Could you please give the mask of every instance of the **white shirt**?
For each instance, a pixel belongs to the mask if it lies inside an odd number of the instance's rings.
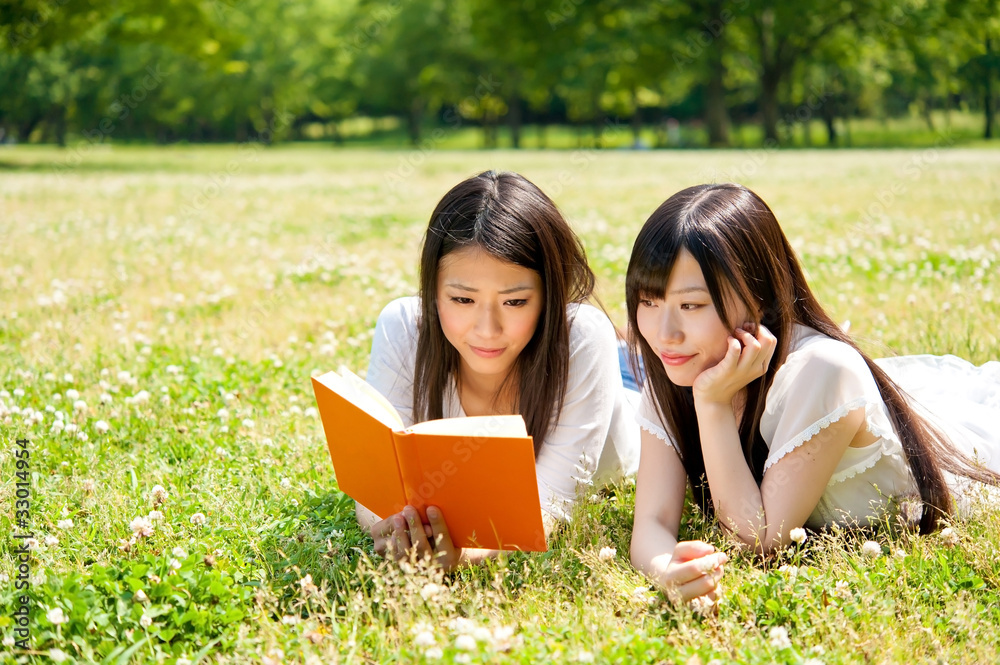
[[[569,304],[566,311],[570,322],[568,382],[559,418],[550,429],[536,456],[536,471],[541,507],[555,518],[566,519],[582,487],[604,484],[636,471],[639,454],[639,433],[622,381],[617,352],[617,340],[613,326],[604,313],[590,305]],[[417,297],[405,297],[389,303],[379,315],[374,336],[367,381],[388,399],[397,410],[406,426],[413,425],[412,397],[420,302]],[[443,417],[465,417],[453,380],[443,399]]]
[[[841,525],[866,524],[898,510],[900,501],[920,496],[887,409],[865,359],[851,346],[804,326],[796,324],[785,363],[778,370],[768,392],[759,430],[769,449],[765,471],[788,453],[855,409],[865,408],[867,431],[877,437],[876,441],[862,448],[848,447],[806,525],[815,529],[836,523]],[[1000,438],[993,427],[988,428],[976,423],[1000,422],[1000,363],[989,363],[978,368],[953,356],[912,356],[875,361],[908,393],[919,400],[918,411],[934,420],[955,446],[977,457],[980,462],[995,470],[1000,469]],[[658,419],[650,392],[644,389],[637,415],[641,427],[677,448]],[[945,473],[946,480],[953,491],[963,490],[963,480]],[[944,409],[945,395],[954,404]],[[961,395],[955,388],[961,383]]]

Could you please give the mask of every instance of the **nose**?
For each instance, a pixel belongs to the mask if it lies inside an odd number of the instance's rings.
[[[499,336],[502,330],[498,307],[486,303],[480,310],[477,315],[475,330],[478,336],[483,339],[489,339]]]
[[[682,342],[684,338],[684,335],[679,315],[668,307],[664,307],[661,311],[658,333],[661,343],[676,344]]]

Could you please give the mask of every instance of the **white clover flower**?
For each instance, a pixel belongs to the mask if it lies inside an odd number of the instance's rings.
[[[230,412],[225,408],[220,408],[217,412],[216,416],[221,419],[226,419],[230,417]]]
[[[107,432],[110,430],[110,426],[107,422],[103,420],[99,420],[94,424],[94,428],[97,432],[102,434]]]
[[[476,639],[477,642],[490,642],[492,638],[491,634],[489,629],[484,626],[480,626],[475,628],[472,632],[472,636]]]
[[[134,533],[136,535],[140,537],[149,537],[153,535],[153,526],[149,519],[145,517],[135,517],[130,523],[130,527]]]
[[[456,617],[449,622],[448,626],[451,631],[460,634],[471,634],[471,633],[477,625],[471,620],[464,617]]]
[[[59,529],[64,530],[73,528],[74,524],[72,519],[58,520],[56,527]]]
[[[74,378],[72,374],[70,373],[65,373],[63,379],[64,383],[72,383],[74,382]]]
[[[594,656],[591,652],[587,651],[580,651],[576,657],[576,661],[582,663],[590,663],[594,662]]]
[[[861,551],[863,555],[869,558],[876,558],[882,555],[882,548],[877,542],[871,541],[866,541],[862,546]]]
[[[65,393],[65,397],[69,400],[74,401],[78,400],[80,398],[80,394],[77,390],[73,389],[68,389]],[[18,393],[15,391],[15,395]]]
[[[58,419],[53,422],[51,429],[52,433],[58,433],[64,430],[65,425],[64,420]]]
[[[51,660],[56,663],[60,663],[65,661],[69,657],[66,653],[60,649],[56,648],[53,648],[48,651],[48,655]]]
[[[192,665],[192,663],[189,659],[181,657],[176,660],[176,665]]]
[[[57,537],[52,535],[45,536],[44,542],[47,547],[54,547],[60,543]]]
[[[202,512],[197,512],[191,515],[190,520],[191,524],[198,526],[206,524],[206,517]]]
[[[476,650],[477,646],[475,638],[470,635],[463,634],[456,637],[455,642],[455,648],[465,651],[471,651]]]
[[[146,518],[151,522],[161,520],[164,518],[164,514],[159,510],[153,509],[155,510],[150,511]]]
[[[185,550],[179,546],[172,549],[171,554],[178,559],[183,559],[187,558],[187,554]]]
[[[148,597],[145,592],[141,588],[133,593],[133,601],[136,602],[143,603],[147,601]]]
[[[85,432],[81,431],[76,435],[78,439],[84,442],[88,441],[89,437],[88,436]]]
[[[840,580],[836,582],[834,589],[834,595],[841,598],[846,599],[850,598],[852,595],[849,584],[845,580]]]
[[[418,647],[430,647],[435,645],[436,641],[433,633],[427,630],[423,630],[416,635],[414,639],[414,645]]]
[[[182,566],[181,562],[174,558],[171,558],[168,562],[168,567],[174,570],[179,570]]]
[[[897,558],[901,559],[905,559],[908,555],[909,554],[902,549],[896,549],[894,552],[894,556]]]
[[[789,532],[789,536],[792,541],[798,544],[804,543],[807,537],[807,534],[804,528],[794,528]]]
[[[424,657],[428,660],[440,660],[443,656],[443,651],[440,647],[434,646],[426,649],[424,653]]]
[[[245,427],[249,429],[250,429],[254,428],[255,424],[255,422],[251,419],[244,419],[241,424]]]
[[[799,570],[797,566],[793,566],[785,564],[779,567],[779,572],[787,575],[793,579],[797,577]]]
[[[304,416],[310,418],[315,418],[318,414],[318,410],[314,407],[308,407],[304,412]]]
[[[229,429],[228,425],[224,425],[222,426],[221,426],[219,431],[222,433],[228,433]]]
[[[46,617],[49,622],[55,625],[63,624],[68,622],[68,618],[64,614],[63,610],[57,607],[48,611]]]
[[[82,411],[87,409],[87,405],[85,401],[78,399],[74,401],[73,407],[74,411]]]
[[[437,584],[431,582],[424,585],[420,592],[421,597],[425,600],[428,600],[436,597],[443,591],[443,587]]]
[[[35,551],[40,547],[40,543],[34,536],[29,538],[25,539],[24,543],[30,551]]]
[[[86,493],[92,493],[95,491],[96,485],[95,481],[91,479],[83,479],[81,482],[81,489]]]
[[[182,370],[182,368],[178,366],[174,365],[168,365],[165,369],[166,373],[174,375],[179,374]]]
[[[230,455],[226,449],[220,446],[217,446],[214,452],[221,459],[227,459]]]
[[[954,547],[959,543],[959,537],[952,527],[945,527],[940,533],[941,538],[944,545],[949,548]]]
[[[2,645],[7,648],[13,647],[15,643],[14,636],[5,636],[2,641]]]
[[[786,628],[782,626],[778,626],[772,628],[769,632],[769,643],[775,648],[781,650],[791,648],[792,645]]]
[[[299,617],[292,615],[284,615],[281,620],[282,624],[287,625],[296,625],[299,621]]]
[[[139,622],[142,627],[147,628],[151,626],[153,622],[151,617],[149,615],[143,614],[140,618]]]
[[[162,486],[157,484],[152,487],[150,494],[155,503],[158,504],[165,502],[169,498],[169,494]]]
[[[47,381],[54,381],[56,380],[56,376],[53,372],[48,372],[43,375],[43,379]]]
[[[612,560],[616,557],[617,553],[616,548],[612,547],[602,547],[598,555],[600,560]]]
[[[283,478],[280,482],[280,487],[283,489],[288,489],[291,487],[291,483],[290,479],[286,478]]]

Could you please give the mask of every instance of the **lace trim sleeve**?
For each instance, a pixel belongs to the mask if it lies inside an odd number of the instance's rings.
[[[675,442],[667,434],[662,425],[655,423],[641,414],[642,413],[636,413],[635,418],[641,429],[645,430],[660,439],[665,443],[669,443],[674,449],[680,457],[681,454]]]
[[[892,427],[879,426],[874,412],[879,409],[881,403],[864,397],[860,397],[845,404],[818,421],[790,440],[769,456],[764,466],[764,472],[787,454],[804,444],[824,429],[843,418],[850,412],[863,407],[866,411],[866,430],[880,440],[872,444],[873,454],[847,468],[837,471],[831,477],[827,485],[832,485],[845,481],[874,466],[885,455],[895,455],[901,451],[901,445]]]
[[[790,452],[804,444],[821,431],[844,417],[850,412],[862,407],[866,407],[869,400],[864,397],[859,397],[841,406],[826,416],[815,422],[797,435],[779,447],[776,451],[772,451],[764,465],[764,472]]]

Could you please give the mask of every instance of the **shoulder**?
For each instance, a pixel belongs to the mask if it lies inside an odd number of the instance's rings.
[[[842,403],[877,393],[877,385],[864,358],[858,350],[846,343],[829,337],[813,329],[797,325],[792,338],[791,347],[785,361],[777,371],[767,398],[767,411],[773,411],[789,400],[796,404],[806,401],[833,407],[838,406]]]
[[[394,332],[411,331],[416,331],[420,308],[420,298],[415,296],[397,298],[387,304],[382,310],[377,319],[377,327],[386,329]]]
[[[598,308],[587,303],[572,303],[567,306],[567,318],[569,326],[569,341],[571,353],[578,350],[614,344],[617,338],[614,326],[605,313]]]

